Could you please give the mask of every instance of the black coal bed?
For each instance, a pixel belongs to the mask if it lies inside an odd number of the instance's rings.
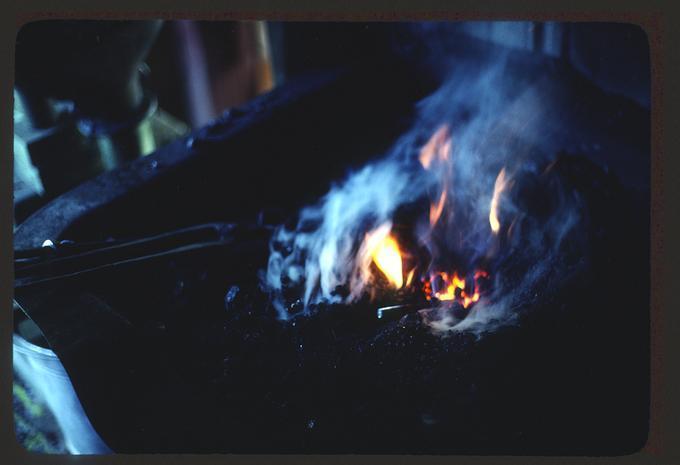
[[[579,198],[583,222],[577,237],[567,237],[561,258],[537,281],[514,311],[515,322],[481,331],[434,332],[416,310],[406,307],[377,315],[378,308],[404,303],[392,295],[378,302],[364,297],[353,303],[314,303],[303,313],[291,297],[291,317],[283,322],[262,282],[275,226],[294,225],[298,209],[314,202],[349,171],[385,152],[413,121],[416,103],[440,84],[431,69],[401,60],[321,73],[291,83],[243,107],[228,112],[214,124],[143,159],[84,184],[37,212],[16,230],[15,249],[23,251],[24,261],[17,265],[16,299],[40,328],[66,368],[93,426],[115,452],[588,454],[609,455],[635,452],[646,442],[649,401],[649,112],[624,98],[605,94],[571,69],[549,60],[516,52],[508,60],[508,79],[531,83],[537,98],[549,100],[560,115],[550,144],[537,147],[534,141],[493,141],[527,146],[550,155],[549,176]],[[516,181],[529,210],[544,208],[549,186],[530,179]],[[50,252],[62,261],[29,262],[47,238],[58,245]],[[510,260],[501,265],[520,273],[524,265]],[[460,63],[474,73],[476,58]],[[486,52],[480,45],[468,55],[474,58]]]

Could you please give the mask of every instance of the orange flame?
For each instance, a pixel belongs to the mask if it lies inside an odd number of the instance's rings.
[[[505,168],[502,168],[497,176],[494,187],[494,191],[490,206],[489,220],[490,226],[494,234],[498,233],[500,227],[500,223],[498,217],[498,206],[500,195],[509,185],[509,179],[506,179]]]
[[[451,151],[451,139],[448,125],[444,124],[436,131],[422,148],[419,155],[419,160],[421,164],[425,169],[429,169],[435,158],[437,158],[441,161],[448,159]]]
[[[371,259],[394,287],[398,289],[403,286],[403,277],[401,253],[397,242],[390,234],[391,225],[388,222],[367,235],[364,243],[366,252]]]
[[[408,273],[405,285],[409,287],[413,279],[414,275],[416,269],[414,268]]]
[[[443,211],[446,200],[446,190],[443,190],[440,196],[439,200],[437,204],[431,204],[429,218],[431,227],[435,225],[439,219]]]
[[[401,255],[396,241],[390,236],[383,240],[372,255],[373,259],[377,266],[396,288],[401,288],[403,285],[402,264]]]
[[[451,138],[449,128],[447,124],[442,124],[434,133],[422,148],[419,155],[419,160],[421,164],[425,169],[429,169],[435,160],[442,162],[448,160],[451,154]],[[436,203],[432,203],[430,207],[429,220],[432,227],[436,224],[442,215],[447,198],[447,191],[449,187],[450,174],[446,169],[443,173],[442,186],[442,190],[439,199]]]

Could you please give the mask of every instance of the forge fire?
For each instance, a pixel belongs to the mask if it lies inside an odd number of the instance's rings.
[[[310,306],[326,303],[350,304],[367,299],[379,306],[408,306],[415,309],[435,331],[470,330],[477,332],[512,321],[515,316],[510,309],[534,292],[567,255],[563,247],[565,239],[573,249],[568,254],[586,253],[582,195],[553,170],[561,157],[523,148],[507,153],[507,146],[517,139],[540,135],[542,121],[531,119],[514,131],[506,127],[518,112],[517,103],[505,109],[502,62],[481,71],[483,78],[470,80],[469,87],[444,86],[420,104],[419,119],[411,130],[397,141],[389,153],[352,174],[335,187],[317,204],[302,210],[296,229],[279,228],[273,238],[264,287],[270,290],[281,319],[286,320],[298,314],[309,314]],[[460,88],[473,95],[486,93],[485,99],[474,103],[474,114]],[[543,112],[538,103],[530,102],[521,112]],[[431,126],[430,120],[458,121]],[[562,277],[574,271],[565,267]],[[457,82],[461,77],[453,76],[450,82]]]
[[[421,291],[426,300],[448,301],[457,302],[466,308],[480,299],[480,288],[479,279],[489,279],[488,273],[483,270],[475,270],[472,280],[459,277],[456,270],[452,274],[442,271],[418,270],[418,265],[406,272],[406,280],[405,284],[402,254],[397,241],[391,233],[391,224],[387,223],[367,234],[359,252],[359,259],[362,263],[362,275],[365,282],[373,281],[366,263],[374,263],[392,286],[398,289],[411,286],[415,275],[417,285],[421,285]],[[425,170],[429,170],[434,159],[438,159],[443,164],[448,164],[451,150],[451,139],[448,133],[448,127],[444,125],[438,130],[421,150],[419,160]],[[431,204],[429,210],[430,231],[426,233],[429,238],[446,208],[450,177],[445,175],[440,186],[441,193],[436,203]],[[497,182],[495,187],[489,215],[491,228],[494,233],[498,233],[499,225],[497,217],[498,199],[504,187]],[[443,173],[450,173],[449,165],[443,167]],[[446,212],[445,216],[450,217],[450,213]],[[429,239],[424,239],[422,245]],[[499,177],[504,173],[503,169]]]

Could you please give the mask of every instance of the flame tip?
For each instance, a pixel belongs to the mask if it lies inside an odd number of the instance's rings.
[[[506,170],[504,166],[498,174],[494,184],[494,190],[490,206],[489,217],[489,222],[491,229],[494,234],[498,233],[500,229],[500,222],[498,216],[498,210],[500,195],[509,185],[509,181],[506,177]]]

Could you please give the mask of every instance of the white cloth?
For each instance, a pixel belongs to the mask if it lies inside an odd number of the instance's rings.
[[[53,351],[33,344],[15,334],[13,338],[13,362],[14,368],[23,381],[36,393],[40,395],[56,419],[62,432],[67,450],[72,454],[108,454],[112,453],[111,449],[106,445],[94,429],[83,409],[73,387],[69,377],[59,359]]]

